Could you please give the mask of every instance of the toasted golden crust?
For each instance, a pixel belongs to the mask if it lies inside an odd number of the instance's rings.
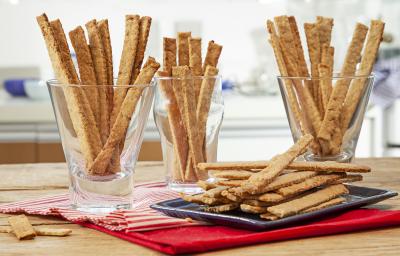
[[[167,72],[167,76],[171,76],[172,74],[172,67],[177,66],[177,48],[176,39],[174,38],[170,38],[164,37],[163,40],[163,70]]]
[[[290,163],[299,155],[305,152],[306,149],[313,139],[312,135],[307,134],[300,138],[289,150],[282,154],[276,156],[271,159],[270,165],[261,171],[257,173],[252,174],[250,178],[245,182],[243,183],[241,187],[243,190],[252,194],[256,194],[262,191],[263,187],[271,183],[287,166]]]
[[[320,142],[322,149],[324,155],[328,155],[332,151],[331,146],[331,140],[336,128],[339,127],[340,115],[342,112],[342,106],[346,96],[351,79],[339,79],[333,89],[322,125],[317,137]],[[352,40],[346,54],[345,60],[341,72],[341,76],[350,76],[354,75],[358,61],[361,55],[361,52],[368,29],[368,27],[360,23],[357,23]]]
[[[209,42],[208,45],[206,56],[204,60],[203,67],[203,71],[204,73],[208,65],[213,67],[217,67],[218,61],[223,47],[212,40],[212,41]]]
[[[189,49],[188,38],[191,37],[191,32],[179,32],[178,35],[178,41],[177,39],[178,47],[178,65],[181,66],[189,66]]]
[[[131,79],[131,84],[133,84],[138,75],[140,71],[141,67],[143,61],[149,35],[151,26],[152,18],[148,16],[144,16],[140,18],[139,29],[139,35],[136,53],[135,59],[134,61],[132,74]]]
[[[347,194],[348,192],[347,188],[341,184],[339,185],[332,185],[323,189],[317,191],[296,199],[288,201],[284,203],[268,207],[268,212],[269,212],[279,217],[285,217],[293,215],[298,213],[305,209],[310,208],[323,203],[331,200],[341,195]]]

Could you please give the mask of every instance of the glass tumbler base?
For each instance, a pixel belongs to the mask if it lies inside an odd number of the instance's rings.
[[[304,154],[304,159],[307,161],[332,161],[344,163],[349,163],[353,160],[354,154],[355,153],[347,152],[341,152],[340,154],[332,156],[320,156],[312,153],[306,152],[308,153]]]

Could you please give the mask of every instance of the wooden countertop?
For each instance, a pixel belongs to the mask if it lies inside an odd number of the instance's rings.
[[[133,244],[94,230],[85,228],[56,218],[47,217],[29,216],[30,221],[35,225],[55,227],[66,227],[73,230],[72,235],[64,238],[48,237],[37,237],[33,240],[25,241],[19,241],[11,235],[0,233],[0,255],[97,255],[162,255],[162,254],[138,245]],[[270,243],[205,253],[203,255],[325,255],[398,255],[400,248],[400,228],[386,228],[382,229],[321,237]],[[21,164],[19,165],[0,165],[0,203],[8,202],[67,192],[68,180],[66,164]],[[358,184],[366,186],[391,189],[400,192],[400,159],[392,158],[371,158],[357,160],[357,162],[371,166],[373,171],[365,175],[365,180]],[[135,177],[136,182],[159,180],[163,175],[163,165],[159,162],[140,162],[137,167]],[[395,197],[373,206],[385,209],[400,209],[400,197]],[[7,220],[8,214],[0,214],[0,226],[8,225]]]

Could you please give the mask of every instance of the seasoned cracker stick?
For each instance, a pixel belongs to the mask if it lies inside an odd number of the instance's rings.
[[[152,18],[147,16],[144,16],[140,18],[139,29],[139,37],[137,46],[136,55],[134,61],[133,69],[132,73],[131,82],[130,84],[133,84],[137,77],[140,71],[140,70],[143,60],[146,48],[149,34],[152,20]]]
[[[277,25],[280,37],[280,43],[282,51],[282,55],[286,64],[287,71],[289,76],[299,76],[298,67],[296,59],[296,50],[293,44],[293,36],[291,30],[289,21],[287,16],[280,16],[274,18]],[[313,134],[317,132],[320,128],[321,122],[321,117],[316,104],[312,96],[311,92],[298,81],[294,79],[293,84],[298,95],[302,108],[306,113],[307,118],[309,119],[314,132]]]
[[[287,168],[290,169],[306,171],[334,172],[347,172],[366,173],[371,171],[371,167],[356,164],[348,163],[341,163],[330,161],[326,161],[324,162],[293,162],[288,165]],[[253,161],[249,162],[228,162],[206,163],[202,163],[198,164],[198,168],[203,171],[214,170],[212,171],[223,170],[247,170],[264,169],[270,165],[270,161]]]
[[[362,57],[358,75],[369,75],[371,72],[377,56],[380,43],[382,39],[385,23],[378,20],[372,20],[364,52]],[[343,135],[348,128],[357,106],[359,102],[363,91],[365,87],[365,83],[366,79],[356,79],[353,83],[348,92],[344,102],[343,109],[341,117],[341,131]]]
[[[331,140],[334,133],[336,127],[339,127],[340,115],[342,112],[342,105],[345,99],[351,79],[342,79],[337,81],[330,98],[324,119],[317,137],[320,142],[322,149],[324,155],[331,153]],[[357,23],[356,28],[354,32],[352,40],[348,49],[346,55],[345,61],[342,67],[341,76],[350,76],[354,75],[356,68],[361,52],[368,29],[368,27],[360,23]]]
[[[36,234],[33,228],[28,219],[25,215],[18,215],[16,216],[8,217],[8,221],[12,229],[12,231],[19,240],[26,239],[33,239],[36,235]]]
[[[254,199],[245,199],[244,201],[243,199],[243,204],[254,206],[262,207],[271,206],[271,204],[261,201]]]
[[[206,197],[216,198],[221,196],[221,192],[228,189],[230,187],[222,186],[218,186],[214,188],[206,191],[202,194]]]
[[[225,198],[213,198],[204,196],[204,194],[188,195],[183,194],[182,197],[182,199],[188,202],[190,202],[200,204],[214,205],[218,205],[226,203],[227,203],[231,202]]]
[[[275,156],[271,161],[268,167],[257,173],[252,174],[248,180],[242,184],[241,188],[245,191],[251,194],[256,194],[260,191],[267,185],[271,183],[273,179],[277,177],[287,166],[290,163],[298,156],[304,152],[313,139],[312,135],[307,134],[302,137],[291,147],[285,153]]]
[[[107,74],[107,85],[112,85],[114,84],[113,63],[113,57],[112,52],[111,39],[109,29],[108,21],[109,20],[105,19],[104,20],[100,20],[97,24],[103,46],[105,56],[106,60]],[[107,88],[107,97],[108,111],[110,117],[112,111],[113,105],[113,89],[114,88],[111,87]]]
[[[172,67],[177,66],[177,62],[176,58],[177,54],[177,50],[176,39],[174,38],[170,38],[164,37],[163,40],[163,70],[167,72],[168,73],[167,77],[172,75]]]
[[[201,43],[201,38],[195,38],[189,37],[188,39],[189,51],[189,66],[192,72],[193,76],[202,76],[203,72],[202,67]],[[196,104],[197,105],[198,100],[202,81],[199,79],[195,79],[194,84]]]
[[[188,38],[191,37],[191,32],[179,32],[178,35],[178,41],[177,39],[178,47],[178,65],[181,66],[189,66],[189,51]]]
[[[166,97],[169,101],[167,108],[168,120],[170,127],[172,137],[172,141],[176,157],[179,165],[173,169],[179,173],[175,173],[175,177],[180,177],[184,180],[188,154],[188,149],[187,134],[183,124],[179,109],[171,83],[166,80],[160,80],[160,88]],[[169,72],[165,71],[159,71],[158,74],[161,77],[167,77]]]
[[[310,75],[309,74],[306,61],[304,55],[304,51],[301,42],[300,35],[295,17],[293,16],[289,16],[288,19],[293,38],[293,42],[295,47],[298,67],[299,75],[303,77],[307,77]]]
[[[77,87],[66,87],[64,90],[66,98],[68,110],[75,130],[80,143],[80,147],[86,161],[86,165],[90,165],[101,150],[101,141],[94,117],[87,99],[83,92]],[[37,17],[37,21],[41,29],[46,45],[53,68],[57,78],[62,84],[79,84],[79,82],[67,67],[67,61],[62,57],[65,56],[61,52],[59,44],[60,37],[56,37],[53,32],[46,15],[44,14]],[[64,34],[63,38],[66,40]]]
[[[221,186],[236,187],[240,187],[243,182],[243,180],[219,180],[215,182],[217,183],[216,184]]]
[[[264,188],[262,193],[279,189],[285,187],[293,185],[304,181],[317,175],[317,173],[313,171],[300,171],[298,172],[293,172],[285,174],[279,176]]]
[[[213,173],[212,176],[216,177],[217,178],[221,178],[235,180],[247,180],[253,173],[253,172],[242,170],[232,170],[228,171],[221,171]]]
[[[89,169],[90,173],[104,174],[105,171],[109,163],[113,153],[118,144],[123,138],[128,127],[131,119],[136,109],[137,104],[143,91],[146,88],[143,85],[149,84],[160,65],[157,61],[156,63],[155,58],[149,57],[145,65],[139,74],[135,82],[136,86],[129,88],[126,96],[121,106],[121,109],[113,126],[111,130],[110,135],[106,143],[101,151],[96,158],[94,162]]]
[[[265,219],[271,221],[273,221],[279,219],[278,217],[272,214],[267,212],[268,213],[264,213],[260,215],[260,218]]]
[[[277,203],[283,201],[287,199],[287,197],[285,197],[279,194],[273,192],[270,192],[263,194],[258,197],[258,200],[268,203]]]
[[[213,67],[217,67],[218,61],[223,47],[212,40],[210,42],[209,40],[206,56],[204,60],[203,67],[203,72],[204,74],[208,65]]]
[[[308,208],[302,211],[301,213],[307,213],[319,210],[330,207],[336,205],[340,204],[346,201],[345,199],[341,197],[336,197],[338,198],[335,198],[326,202],[320,204],[313,207]]]
[[[312,23],[305,23],[304,25],[304,29],[307,41],[309,56],[310,61],[311,65],[311,73],[312,77],[317,77],[319,76],[318,71],[318,64],[320,63],[321,55],[321,48],[319,39],[318,28],[316,24]],[[313,88],[312,92],[314,100],[317,104],[319,102],[318,85],[318,80],[314,80],[313,83]],[[318,110],[321,112],[321,109]]]
[[[267,211],[267,207],[256,206],[248,205],[243,203],[239,205],[241,206],[240,207],[241,211],[248,213],[257,214],[266,213]]]
[[[97,20],[91,20],[85,25],[88,32],[88,36],[89,40],[91,55],[92,57],[98,85],[107,85],[108,81],[107,62],[103,45],[101,38],[100,33],[97,27]],[[97,123],[99,130],[102,143],[104,144],[109,134],[109,117],[107,97],[107,92],[104,87],[99,86],[98,91],[98,100],[99,102],[98,109],[94,112]]]
[[[279,217],[284,217],[294,215],[300,212],[305,209],[312,207],[331,200],[341,195],[349,193],[347,189],[344,185],[332,185],[323,189],[319,190],[315,192],[293,200],[280,204],[274,206],[268,207],[268,212],[269,212]]]
[[[319,84],[321,92],[322,103],[323,103],[324,114],[327,107],[328,107],[328,103],[332,92],[332,86],[333,66],[334,48],[332,47],[326,47],[324,46],[322,50],[321,61],[321,62],[318,66],[319,75],[320,79]],[[325,78],[327,79],[322,79]]]
[[[121,56],[117,81],[117,85],[125,86],[130,84],[134,62],[136,54],[139,37],[139,15],[126,15],[125,20],[125,33],[122,53]],[[113,110],[111,116],[110,126],[111,128],[114,124],[118,114],[119,114],[122,103],[124,100],[127,90],[127,88],[119,88],[114,90],[113,106]]]
[[[225,190],[221,192],[221,196],[225,197],[230,200],[234,202],[238,202],[239,203],[243,201],[243,198],[234,194],[234,193],[227,191],[229,190]]]
[[[39,227],[35,227],[34,230],[38,236],[53,236],[62,237],[70,235],[72,232],[72,230],[71,229],[59,228],[53,228]]]
[[[230,203],[228,204],[221,205],[210,207],[206,207],[205,206],[204,211],[208,212],[217,213],[225,212],[233,210],[239,207],[239,204],[237,203]]]
[[[96,76],[93,63],[91,54],[90,49],[86,40],[84,31],[81,26],[80,26],[69,32],[70,40],[75,51],[77,59],[79,69],[81,84],[84,85],[97,85]],[[99,110],[98,89],[94,86],[89,86],[88,88],[84,88],[85,93],[87,98],[90,99],[89,102],[90,103],[92,112],[94,113]],[[99,124],[95,124],[98,126]]]
[[[334,22],[333,18],[325,17],[321,16],[317,16],[316,25],[317,25],[319,41],[320,42],[320,46],[323,47],[324,46],[329,47],[331,43],[331,38],[332,30],[334,23]],[[321,49],[321,55],[322,53],[322,48]]]
[[[297,124],[299,125],[303,133],[304,134],[313,132],[310,129],[309,121],[307,118],[307,116],[301,113],[293,87],[291,82],[286,80],[285,79],[284,84],[286,88],[288,100],[290,107],[291,111],[292,111]],[[273,49],[275,57],[278,67],[281,76],[288,76],[288,75],[279,41],[274,25],[272,21],[268,20],[267,23],[267,29],[270,36],[269,42]]]
[[[197,182],[197,185],[204,190],[209,190],[214,188],[218,186],[216,185],[218,184],[212,183],[205,181],[200,180],[200,181]]]
[[[189,67],[185,66],[181,67],[173,67],[173,74],[177,74],[178,77],[182,79],[181,82],[180,88],[176,88],[175,92],[176,97],[178,98],[178,95],[182,95],[184,100],[183,119],[188,136],[189,146],[189,151],[193,161],[195,173],[199,176],[199,172],[197,168],[197,164],[204,161],[201,145],[199,139],[197,130],[198,128],[198,124],[196,116],[196,107],[194,104],[194,91],[189,79],[190,75]],[[179,90],[179,94],[176,93]],[[175,84],[174,87],[175,90]],[[179,101],[178,104],[179,107]]]
[[[363,178],[362,175],[356,174],[352,175],[347,175],[344,177],[334,181],[329,184],[336,184],[349,183],[353,182],[362,181]]]
[[[276,190],[277,193],[285,197],[290,197],[288,196],[296,195],[314,188],[330,183],[343,177],[343,175],[331,174],[327,174],[325,175],[320,175],[307,179],[302,182],[285,187],[280,188]]]

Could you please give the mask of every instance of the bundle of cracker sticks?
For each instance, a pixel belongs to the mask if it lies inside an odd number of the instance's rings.
[[[331,34],[334,22],[332,18],[318,16],[315,23],[304,23],[304,31],[306,36],[310,63],[310,68],[307,66],[296,20],[293,16],[279,16],[267,21],[267,28],[269,35],[269,40],[274,52],[279,71],[282,77],[301,77],[305,79],[284,79],[286,95],[291,110],[295,119],[303,134],[311,133],[315,138],[311,146],[313,153],[323,156],[336,155],[340,152],[343,141],[343,137],[351,124],[351,121],[365,90],[367,78],[371,73],[378,51],[384,29],[384,23],[378,20],[372,20],[369,28],[361,23],[357,23],[342,66],[337,79],[333,79],[334,47],[331,46]],[[335,85],[331,82],[336,80]]]
[[[203,62],[201,48],[201,38],[196,38],[192,37],[191,32],[179,32],[177,39],[173,38],[163,38],[163,45],[164,54],[163,59],[163,71],[159,71],[157,75],[160,77],[160,88],[164,96],[168,101],[166,108],[169,128],[171,134],[169,143],[173,144],[174,154],[174,162],[172,174],[173,181],[190,182],[207,179],[207,173],[201,171],[197,168],[197,164],[206,161],[206,126],[216,79],[218,72],[217,65],[223,47],[213,41],[209,41],[206,55]],[[172,80],[162,79],[164,78],[172,78]]]
[[[36,18],[42,32],[57,80],[62,85],[69,116],[72,122],[74,132],[77,136],[86,164],[86,171],[92,175],[109,175],[120,171],[120,156],[124,147],[125,138],[130,121],[143,92],[161,65],[154,58],[148,57],[147,61],[142,66],[151,24],[151,17],[135,15],[125,15],[125,35],[117,79],[114,87],[112,47],[108,23],[107,19],[99,21],[92,20],[85,24],[89,41],[86,40],[84,29],[80,25],[68,33],[69,37],[76,54],[79,71],[79,76],[76,71],[73,63],[65,34],[60,19],[49,21],[45,13]]]
[[[346,202],[342,196],[348,194],[348,190],[343,183],[363,180],[360,173],[370,172],[370,167],[347,163],[325,162],[293,162],[295,158],[304,153],[314,139],[312,135],[308,134],[302,137],[290,148],[285,152],[274,157],[270,161],[256,162],[237,162],[201,163],[197,166],[201,170],[211,172],[211,176],[216,177],[214,182],[199,181],[198,185],[206,191],[202,194],[190,195],[182,195],[184,200],[204,205],[204,211],[220,213],[237,209],[247,213],[259,214],[262,219],[272,220],[314,211]]]

